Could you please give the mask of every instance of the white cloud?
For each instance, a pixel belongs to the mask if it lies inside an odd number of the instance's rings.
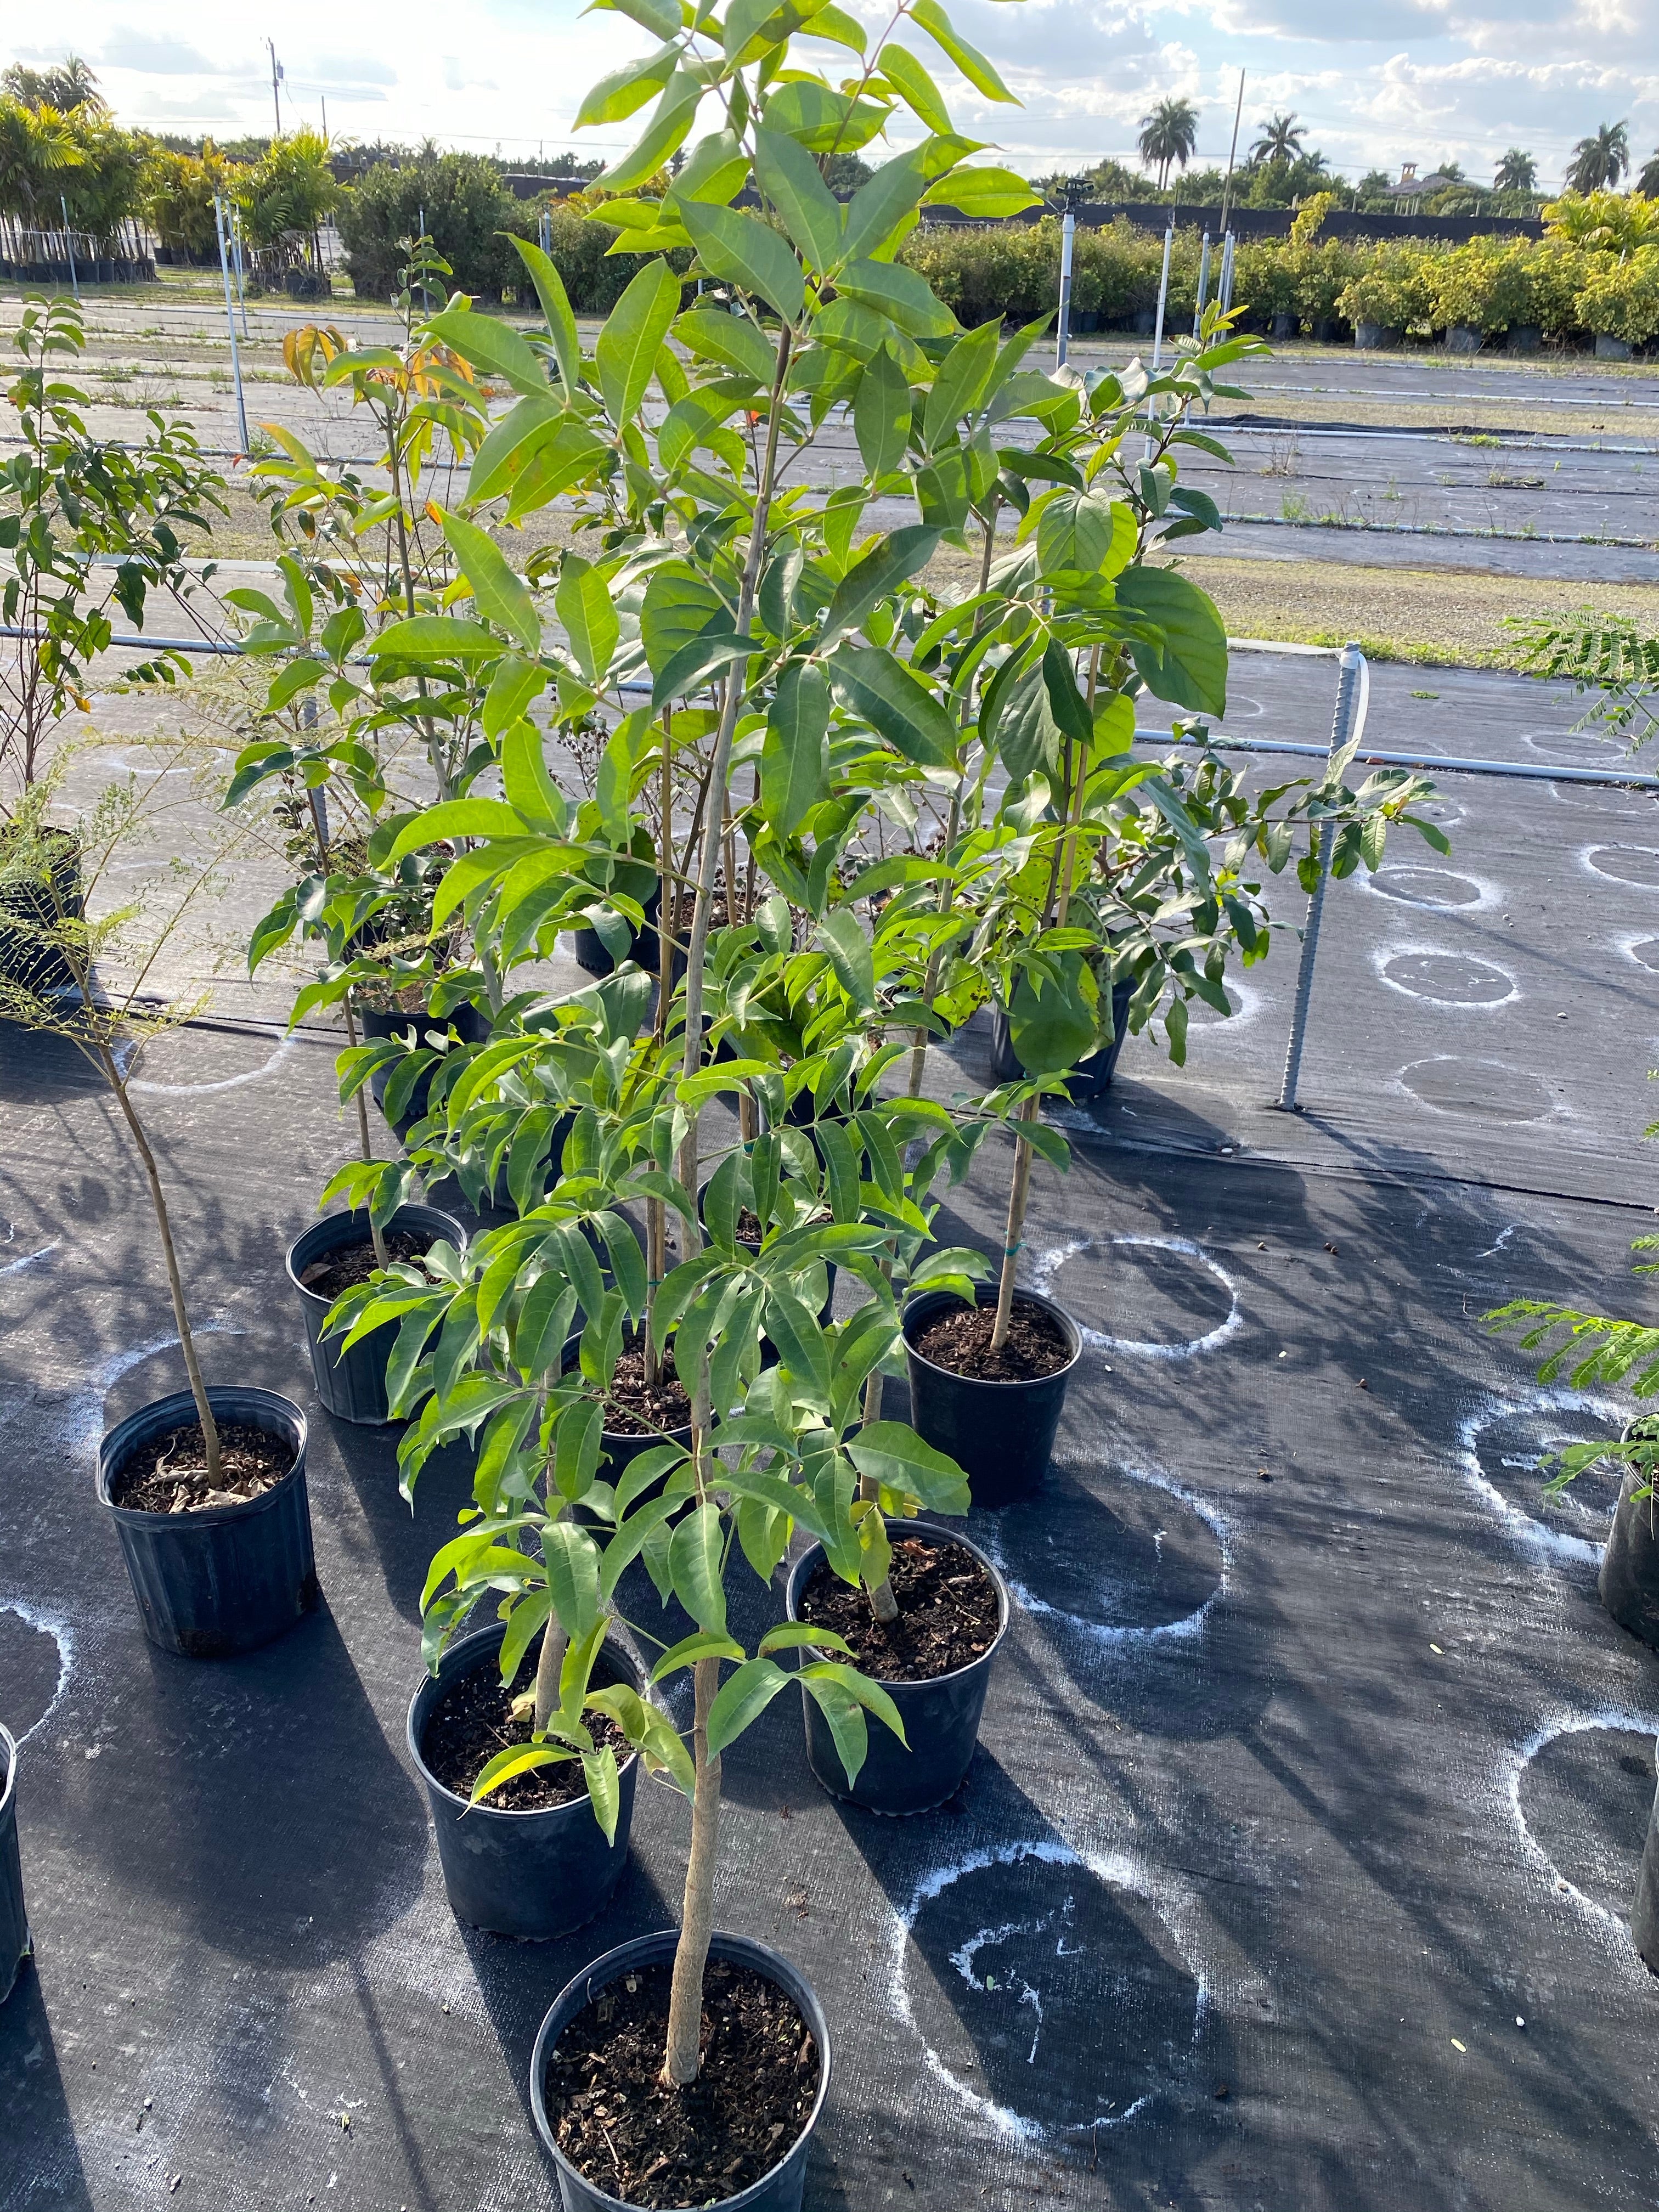
[[[218,74],[217,67],[195,47],[181,39],[121,26],[113,31],[100,49],[97,57],[100,67],[170,76]]]

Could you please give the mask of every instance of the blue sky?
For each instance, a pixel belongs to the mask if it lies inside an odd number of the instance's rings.
[[[917,33],[909,40],[927,53],[964,126],[1006,149],[1018,167],[1047,169],[1131,152],[1139,118],[1157,97],[1182,93],[1200,106],[1200,160],[1225,161],[1239,69],[1247,70],[1243,144],[1270,109],[1294,108],[1336,168],[1349,173],[1454,158],[1481,177],[1511,143],[1535,153],[1545,183],[1558,181],[1573,142],[1601,121],[1628,118],[1638,161],[1659,145],[1659,0],[1177,0],[1146,6],[1120,0],[954,0],[952,13],[963,33],[990,53],[1022,99],[1020,108],[991,107],[954,77]],[[270,127],[272,105],[263,31],[272,32],[284,70],[284,119],[326,120],[336,137],[422,138],[513,155],[570,148],[574,106],[587,83],[649,41],[616,14],[583,15],[570,0],[288,0],[264,17],[204,0],[63,0],[48,13],[9,9],[4,58],[47,59],[72,46],[94,63],[124,120],[220,132]],[[615,131],[583,135],[599,153],[618,142]],[[887,11],[843,0],[874,26]]]

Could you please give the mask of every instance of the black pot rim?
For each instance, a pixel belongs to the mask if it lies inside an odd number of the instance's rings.
[[[911,1316],[919,1316],[926,1304],[936,1298],[963,1303],[957,1293],[926,1286],[908,1297],[900,1319],[907,1353],[932,1372],[977,1389],[1019,1391],[1067,1378],[1080,1359],[1085,1344],[1081,1327],[1065,1308],[1042,1292],[1016,1287],[1013,1303],[1039,1307],[1058,1320],[1075,1342],[1071,1357],[1062,1367],[1041,1376],[1005,1380],[965,1375],[937,1364],[919,1351],[910,1334]],[[975,1285],[975,1306],[994,1303],[997,1293],[994,1285]]]
[[[194,1396],[188,1389],[143,1405],[105,1434],[100,1443],[95,1477],[96,1493],[100,1503],[117,1518],[139,1526],[171,1522],[180,1524],[180,1534],[191,1526],[222,1526],[237,1518],[250,1518],[270,1508],[294,1483],[303,1479],[308,1441],[308,1425],[305,1413],[296,1403],[282,1394],[259,1386],[209,1384],[206,1394],[216,1418],[219,1399],[258,1397],[281,1410],[295,1433],[295,1461],[288,1474],[254,1498],[179,1516],[120,1505],[110,1495],[111,1482],[125,1461],[112,1463],[110,1443],[128,1427],[163,1407],[176,1405],[195,1414]]]
[[[549,1815],[590,1807],[591,1802],[585,1795],[558,1807],[512,1808],[485,1803],[475,1805],[443,1784],[426,1765],[421,1752],[416,1729],[416,1710],[427,1689],[442,1677],[425,1674],[411,1696],[406,1718],[405,1738],[412,1759],[425,1786],[461,1809],[467,1817],[511,1822],[548,1819]],[[476,1649],[480,1658],[486,1643],[498,1648],[506,1633],[506,1624],[492,1623],[483,1626],[453,1642],[443,1656],[446,1660],[457,1654],[470,1654]],[[623,1645],[607,1632],[601,1651],[616,1650],[638,1680],[644,1672]],[[637,1761],[640,1753],[630,1748],[627,1759],[618,1760],[619,1776]],[[473,1671],[470,1662],[456,1665],[455,1674]],[[644,1698],[649,1682],[638,1692]]]
[[[0,1822],[3,1820],[14,1805],[18,1761],[18,1745],[7,1727],[0,1723],[0,1752],[5,1759],[5,1771],[3,1781],[0,1781]]]
[[[290,1283],[302,1299],[313,1302],[326,1310],[336,1302],[301,1283],[295,1261],[301,1245],[321,1229],[360,1218],[368,1225],[368,1208],[353,1208],[341,1213],[327,1215],[313,1222],[292,1242],[285,1254],[284,1267]],[[405,1215],[426,1214],[444,1221],[453,1231],[459,1249],[464,1249],[466,1241],[465,1230],[453,1216],[423,1200],[410,1200],[398,1207],[386,1226],[390,1232]]]
[[[939,1675],[895,1682],[878,1675],[867,1677],[884,1688],[921,1691],[953,1681],[991,1662],[1008,1633],[1012,1618],[1012,1596],[1006,1579],[993,1559],[969,1537],[945,1522],[924,1516],[898,1520],[883,1516],[889,1530],[908,1534],[924,1530],[957,1543],[969,1551],[990,1575],[998,1597],[1000,1615],[998,1633],[986,1651],[957,1668]],[[804,1588],[811,1571],[824,1555],[822,1542],[815,1539],[792,1566],[785,1589],[786,1617],[792,1623],[799,1620],[795,1607],[797,1587]]]
[[[820,2082],[812,2106],[799,2133],[769,2170],[738,2195],[713,2201],[706,2212],[740,2212],[755,2201],[821,2123],[831,2076],[832,2059],[827,2018],[807,1978],[781,1953],[758,1939],[717,1929],[710,1937],[709,1956],[733,1956],[766,1976],[797,2002],[787,1982],[767,1971],[772,1962],[786,1969],[806,1990],[817,2016],[806,2021],[820,2051]],[[586,2190],[599,2197],[611,2212],[640,2212],[638,2206],[613,2197],[575,2167],[559,2148],[548,2118],[543,2090],[550,2023],[580,1984],[591,1984],[598,1975],[611,1980],[640,1954],[663,1948],[663,1957],[672,1960],[681,1931],[673,1927],[638,1936],[616,1947],[584,1967],[555,1998],[542,2022],[532,2052],[531,2078],[532,2116],[538,2133],[561,2172],[568,2172]],[[653,1956],[636,1960],[639,1964],[659,1963]]]

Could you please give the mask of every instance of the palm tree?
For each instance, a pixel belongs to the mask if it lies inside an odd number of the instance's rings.
[[[1636,183],[1635,190],[1644,197],[1653,199],[1659,199],[1659,149],[1656,149],[1643,168]]]
[[[1281,161],[1290,164],[1302,155],[1308,126],[1300,124],[1294,112],[1274,113],[1270,119],[1258,123],[1259,136],[1249,150],[1252,162],[1261,163]]]
[[[1494,174],[1494,190],[1530,191],[1535,190],[1537,179],[1537,163],[1529,152],[1512,147],[1502,157]]]
[[[1166,97],[1142,118],[1138,141],[1139,151],[1144,166],[1158,167],[1159,190],[1165,188],[1171,163],[1178,163],[1183,171],[1194,149],[1199,120],[1197,107],[1188,99]]]
[[[16,226],[33,226],[37,219],[37,195],[48,191],[62,171],[81,165],[84,158],[67,119],[48,106],[33,112],[12,96],[0,94],[0,217]]]
[[[40,70],[15,63],[0,76],[0,88],[33,111],[47,106],[66,113],[81,106],[99,115],[110,112],[99,88],[99,79],[87,61],[71,52],[60,63]]]
[[[1599,125],[1595,133],[1580,140],[1574,148],[1573,159],[1565,175],[1568,189],[1585,193],[1614,187],[1631,164],[1627,122],[1621,122]]]

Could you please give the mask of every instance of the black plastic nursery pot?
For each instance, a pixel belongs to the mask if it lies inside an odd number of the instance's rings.
[[[769,2172],[736,2196],[708,2201],[704,2212],[800,2212],[811,2138],[821,2121],[830,2080],[831,2053],[827,2020],[811,1986],[787,1960],[769,1947],[747,1937],[716,1931],[710,1939],[709,1958],[730,1960],[762,1975],[793,2001],[810,2030],[819,2056],[820,2080],[812,2108],[799,2136]],[[677,1931],[665,1929],[617,1946],[582,1972],[562,1991],[544,2020],[532,2055],[530,2087],[534,2122],[556,2165],[562,2212],[631,2212],[627,2201],[614,2197],[581,2175],[559,2148],[547,2109],[544,2087],[547,2066],[562,2033],[603,1990],[629,1970],[672,1963],[678,1942]]]
[[[319,1221],[303,1233],[289,1249],[285,1264],[303,1310],[316,1390],[327,1412],[357,1425],[382,1425],[389,1420],[386,1366],[397,1337],[396,1323],[386,1323],[343,1352],[340,1339],[325,1340],[322,1329],[333,1300],[305,1285],[301,1278],[307,1269],[332,1253],[371,1242],[368,1211],[359,1209]],[[386,1233],[418,1232],[451,1242],[459,1249],[465,1244],[465,1233],[454,1218],[429,1206],[412,1202],[398,1208],[386,1225]]]
[[[1074,1104],[1097,1100],[1110,1088],[1127,1036],[1127,1014],[1135,984],[1132,977],[1114,985],[1112,1001],[1113,1042],[1080,1062],[1066,1084],[1068,1095]],[[1003,1008],[991,1007],[991,1056],[993,1077],[1000,1083],[1018,1079],[1026,1072],[1012,1046],[1008,1015]]]
[[[609,1900],[626,1864],[639,1761],[636,1753],[619,1761],[620,1800],[614,1844],[607,1841],[585,1792],[567,1805],[517,1811],[483,1803],[473,1806],[437,1780],[425,1765],[421,1747],[427,1722],[438,1698],[459,1677],[476,1667],[496,1669],[506,1624],[495,1622],[457,1639],[442,1656],[436,1674],[426,1674],[410,1701],[407,1726],[408,1744],[425,1790],[448,1900],[458,1920],[491,1932],[526,1940],[546,1941],[568,1935],[595,1917]],[[595,1673],[599,1680],[624,1683],[643,1695],[647,1686],[641,1672],[622,1646],[608,1639]]]
[[[424,1042],[428,1031],[443,1032],[452,1028],[462,1045],[487,1042],[489,1033],[489,1019],[468,1001],[442,1018],[424,1011],[416,1012],[359,1008],[356,1018],[362,1036],[367,1041],[406,1036],[413,1030],[417,1045]],[[400,1142],[428,1111],[432,1083],[438,1071],[435,1066],[424,1071],[415,1083],[402,1114],[390,1124]],[[368,1081],[374,1103],[384,1109],[385,1097],[395,1066],[374,1069]]]
[[[992,1560],[958,1531],[936,1521],[919,1519],[887,1522],[890,1536],[919,1535],[960,1545],[988,1572],[998,1593],[998,1635],[988,1651],[965,1667],[928,1680],[880,1681],[902,1716],[908,1751],[879,1720],[868,1720],[866,1761],[850,1784],[827,1723],[817,1702],[802,1689],[808,1760],[816,1778],[831,1795],[881,1815],[902,1816],[927,1812],[947,1802],[961,1788],[973,1758],[992,1668],[1007,1634],[1011,1609],[1007,1585]],[[799,1620],[799,1603],[823,1558],[823,1546],[814,1543],[793,1566],[786,1589],[787,1618]]]
[[[276,1639],[316,1607],[320,1595],[315,1570],[306,1479],[307,1422],[301,1409],[280,1394],[252,1387],[210,1386],[207,1395],[216,1421],[253,1427],[283,1437],[295,1449],[295,1465],[283,1480],[257,1498],[197,1512],[163,1514],[125,1508],[113,1502],[111,1490],[127,1462],[143,1443],[197,1420],[194,1397],[182,1391],[145,1407],[117,1426],[101,1443],[97,1474],[97,1495],[112,1515],[145,1633],[160,1649],[192,1658],[221,1657],[250,1650]]]
[[[1615,1620],[1650,1647],[1659,1650],[1659,1494],[1638,1501],[1632,1492],[1646,1486],[1647,1478],[1640,1469],[1626,1468],[1600,1568],[1598,1587],[1603,1604]],[[1627,1425],[1623,1439],[1628,1443],[1638,1431],[1650,1427],[1650,1416]]]
[[[991,1381],[960,1375],[934,1364],[915,1350],[916,1336],[934,1316],[963,1303],[952,1291],[925,1291],[908,1303],[902,1316],[915,1427],[925,1441],[952,1457],[968,1475],[975,1505],[995,1509],[1034,1496],[1042,1485],[1071,1377],[1081,1354],[1083,1337],[1076,1322],[1057,1303],[1035,1291],[1017,1290],[1015,1305],[1041,1309],[1059,1322],[1072,1349],[1066,1364],[1048,1376],[1030,1380]],[[996,1285],[976,1285],[976,1304],[995,1305]]]
[[[637,932],[630,929],[629,945],[623,957],[653,975],[659,970],[660,954],[656,925],[660,915],[661,889],[659,881],[642,907],[647,927]],[[611,975],[621,963],[613,958],[597,929],[585,927],[572,932],[574,959],[585,972],[600,978]]]
[[[17,1746],[8,1730],[0,1724],[0,2004],[7,1998],[31,1949],[23,1892],[16,1823]]]
[[[1651,1972],[1659,1977],[1659,1790],[1656,1790],[1630,1918],[1631,1931],[1641,1956]]]
[[[64,920],[80,920],[84,914],[81,843],[72,832],[50,830],[45,833],[56,855],[50,863],[51,884],[22,882],[9,885],[0,900],[0,975],[21,988],[47,994],[75,990],[76,983],[74,969],[54,946],[41,944],[31,930],[52,928]],[[7,834],[0,829],[0,848]]]

